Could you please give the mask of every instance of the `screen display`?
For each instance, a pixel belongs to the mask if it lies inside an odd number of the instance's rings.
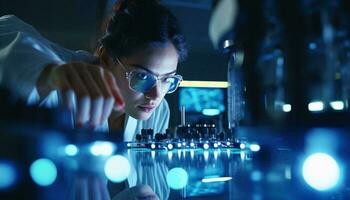
[[[179,95],[180,100],[179,107],[180,110],[182,106],[185,106],[186,110],[186,111],[193,112],[201,112],[205,109],[216,109],[220,111],[221,112],[225,111],[225,109],[224,94],[225,90],[221,88],[199,88],[192,87],[188,88],[180,88]]]

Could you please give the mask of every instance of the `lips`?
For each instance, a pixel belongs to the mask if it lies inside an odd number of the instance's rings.
[[[145,112],[150,112],[154,109],[155,109],[156,106],[147,104],[145,105],[141,105],[137,106],[139,109]]]

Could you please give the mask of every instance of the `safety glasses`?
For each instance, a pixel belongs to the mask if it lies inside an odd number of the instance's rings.
[[[173,93],[177,89],[181,81],[183,80],[181,75],[176,75],[178,74],[171,75],[157,76],[145,70],[141,69],[137,69],[130,71],[129,72],[126,68],[116,56],[115,58],[115,62],[119,64],[124,70],[126,73],[126,78],[128,79],[129,83],[129,87],[134,91],[142,93],[145,93],[151,89],[158,84],[162,93],[168,93],[166,94]]]

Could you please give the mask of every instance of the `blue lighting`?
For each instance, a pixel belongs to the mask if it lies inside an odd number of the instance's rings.
[[[311,155],[304,161],[304,162],[302,170],[304,180],[313,188],[317,190],[322,191],[328,190],[336,186],[339,181],[340,175],[340,170],[338,165],[336,161],[330,155],[323,153],[316,153]]]
[[[156,145],[152,143],[151,145],[151,149],[155,149],[156,147]]]
[[[31,164],[30,169],[30,174],[32,178],[35,183],[41,186],[48,186],[52,184],[56,179],[57,175],[57,169],[55,165],[51,160],[47,159],[38,159]]]
[[[90,151],[92,155],[97,156],[108,156],[112,155],[115,149],[115,145],[113,143],[106,141],[95,141],[90,148]]]
[[[77,146],[72,144],[68,144],[70,145],[66,145],[64,150],[65,150],[66,155],[70,156],[74,156],[77,155],[78,151],[79,151]]]
[[[254,182],[258,182],[262,180],[263,176],[263,175],[260,171],[256,170],[252,172],[251,175],[251,180]]]
[[[260,145],[256,144],[251,144],[250,146],[250,150],[254,152],[260,151]]]
[[[173,149],[173,145],[171,143],[167,145],[168,149],[168,150],[172,150]]]
[[[187,185],[188,181],[188,174],[184,169],[180,168],[172,168],[168,173],[166,178],[168,186],[171,188],[175,190],[181,189],[185,187]]]
[[[205,150],[209,149],[209,144],[205,143],[204,145],[203,143],[203,147]]]
[[[215,143],[213,144],[214,148],[218,148],[218,143]]]
[[[179,148],[181,148],[182,145],[180,144],[182,143],[178,143],[177,146]]]
[[[309,49],[314,50],[317,48],[317,44],[313,42],[310,42],[309,45]]]
[[[7,162],[0,161],[0,190],[6,189],[14,185],[16,181],[17,177],[16,171],[13,165]]]
[[[190,144],[190,147],[194,147],[195,145],[192,141]]]
[[[331,106],[333,110],[343,110],[345,106],[343,101],[332,101],[331,103],[330,101],[330,106]]]
[[[223,182],[228,181],[232,179],[232,177],[206,177],[208,178],[203,178],[202,181],[204,183],[221,182]]]
[[[106,161],[104,169],[105,174],[110,181],[115,182],[121,182],[125,180],[128,176],[131,170],[131,168],[129,162],[125,157],[118,155],[110,157],[107,161]]]
[[[240,149],[245,149],[246,147],[247,146],[243,143],[240,144]]]
[[[203,109],[202,112],[203,115],[210,116],[215,116],[220,114],[220,110],[218,109]]]
[[[309,111],[314,112],[318,112],[323,111],[324,107],[324,103],[321,101],[313,101],[315,102],[310,102],[308,105],[308,107]]]

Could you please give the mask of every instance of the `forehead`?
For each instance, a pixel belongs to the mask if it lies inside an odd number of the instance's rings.
[[[172,43],[168,42],[166,43],[150,45],[145,48],[138,51],[132,55],[124,58],[122,58],[122,62],[128,65],[142,66],[157,75],[167,74],[168,73],[177,70],[178,59],[179,57],[176,49]]]

